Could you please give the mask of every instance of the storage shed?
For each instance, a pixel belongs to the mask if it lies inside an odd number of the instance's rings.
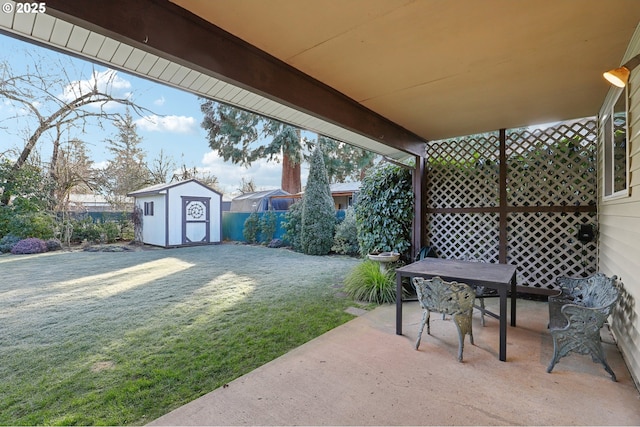
[[[142,243],[158,246],[169,247],[220,243],[222,239],[222,194],[195,179],[151,186],[129,193],[128,196],[135,198],[135,206],[142,211]]]

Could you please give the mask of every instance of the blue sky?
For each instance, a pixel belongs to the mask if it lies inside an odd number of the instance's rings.
[[[223,161],[209,147],[205,132],[200,125],[203,117],[200,108],[200,100],[195,95],[118,71],[110,70],[106,67],[70,57],[66,55],[0,34],[1,51],[0,61],[9,63],[14,73],[24,73],[27,66],[33,66],[34,58],[45,71],[62,76],[66,72],[71,83],[70,89],[89,83],[95,71],[97,82],[110,78],[115,96],[128,96],[139,105],[149,110],[143,117],[135,116],[138,134],[143,140],[141,146],[146,151],[148,164],[159,155],[161,150],[179,166],[184,163],[187,167],[207,171],[216,176],[225,194],[232,194],[240,185],[241,179],[253,179],[258,189],[280,188],[281,164],[272,162],[257,161],[249,168]],[[0,102],[0,154],[12,148],[20,149],[24,146],[25,134],[33,123],[3,98]],[[106,124],[103,129],[95,125],[86,126],[83,130],[78,129],[73,136],[87,142],[92,159],[98,166],[110,157],[104,140],[115,136],[116,129],[110,124]],[[43,160],[48,161],[51,155],[51,146],[44,139],[38,149]],[[64,64],[71,62],[72,66],[62,70],[54,65],[62,58]],[[124,111],[124,106],[114,104],[112,111]],[[307,168],[303,165],[303,184],[306,180]],[[64,97],[64,89],[59,96]]]

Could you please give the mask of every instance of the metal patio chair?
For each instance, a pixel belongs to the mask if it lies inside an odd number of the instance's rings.
[[[447,282],[438,277],[427,279],[419,277],[416,277],[411,280],[416,290],[420,305],[423,310],[423,316],[416,343],[414,348],[418,350],[425,324],[427,327],[427,333],[430,334],[430,313],[434,312],[451,315],[457,328],[459,341],[458,352],[458,361],[462,362],[463,357],[464,339],[465,335],[469,334],[471,344],[474,344],[472,326],[472,318],[475,296],[475,292],[469,285],[456,282]]]
[[[487,311],[485,307],[485,298],[495,298],[499,297],[498,291],[495,289],[489,288],[482,286],[473,285],[472,287],[475,292],[476,299],[480,305],[475,305],[475,308],[480,311],[481,315],[481,323],[484,328],[485,325],[485,315]],[[487,262],[482,258],[472,256],[464,256],[462,260],[474,262]]]
[[[554,342],[554,355],[546,371],[550,373],[559,359],[573,352],[585,355],[591,355],[593,362],[601,363],[606,371],[610,374],[612,380],[616,382],[616,376],[607,362],[601,341],[600,330],[604,324],[618,300],[619,294],[616,284],[617,276],[608,277],[601,272],[588,277],[580,278],[559,277],[555,280],[561,290],[560,294],[549,297],[549,328]]]

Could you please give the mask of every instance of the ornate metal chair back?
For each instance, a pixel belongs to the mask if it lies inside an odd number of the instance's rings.
[[[423,317],[415,347],[417,351],[420,344],[422,334],[425,324],[427,325],[427,331],[430,335],[430,313],[434,312],[451,315],[457,328],[459,341],[458,360],[462,362],[462,356],[464,344],[464,335],[470,335],[470,343],[473,344],[472,321],[472,315],[475,298],[475,291],[467,284],[455,282],[447,282],[438,277],[427,279],[417,277],[412,279],[423,313]]]

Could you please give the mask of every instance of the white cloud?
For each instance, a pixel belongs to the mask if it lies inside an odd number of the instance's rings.
[[[95,162],[93,164],[93,169],[100,170],[106,169],[106,168],[108,165],[108,161],[104,160],[105,161]]]
[[[159,106],[163,106],[165,104],[165,100],[164,96],[162,96],[158,99],[154,100],[154,105]]]
[[[119,96],[127,98],[132,94],[125,89],[131,89],[131,84],[128,80],[121,78],[115,70],[107,69],[103,71],[98,71],[94,70],[90,78],[86,80],[79,80],[72,82],[64,88],[63,92],[59,97],[61,100],[69,102],[81,96],[89,93],[96,88],[101,92],[110,94],[117,97]]]
[[[197,128],[196,120],[192,117],[170,115],[161,117],[156,115],[149,115],[136,120],[135,124],[141,129],[146,131],[155,132],[190,133],[194,132]]]
[[[234,164],[230,162],[226,162],[213,151],[211,151],[203,155],[202,163],[203,167],[198,170],[205,170],[216,176],[225,194],[235,193],[240,186],[243,178],[247,181],[253,180],[256,186],[257,190],[275,189],[280,188],[282,167],[281,163],[269,162],[265,160],[259,160],[252,163],[251,167],[246,167]]]

